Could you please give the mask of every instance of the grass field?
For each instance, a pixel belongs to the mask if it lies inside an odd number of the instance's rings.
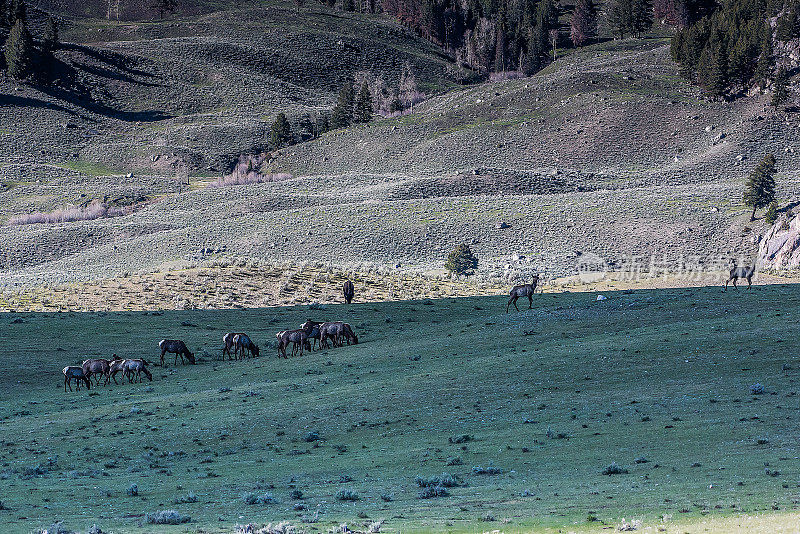
[[[0,531],[25,532],[62,520],[65,527],[83,532],[94,523],[111,532],[232,532],[236,524],[286,521],[307,531],[328,531],[345,523],[353,531],[383,520],[381,532],[604,531],[630,524],[649,532],[797,532],[799,499],[797,349],[800,285],[774,285],[723,293],[719,287],[604,293],[609,299],[596,302],[594,293],[537,294],[533,309],[505,314],[503,296],[329,306],[321,311],[302,307],[207,311],[0,314],[0,354],[4,367],[0,399]],[[154,381],[64,393],[60,369],[90,356],[156,357],[159,339],[182,338],[201,357],[198,366],[154,367]],[[360,336],[360,344],[279,361],[270,339],[308,317],[348,320]],[[240,362],[217,361],[224,332],[246,330],[262,347],[262,358]],[[454,477],[448,496],[422,499],[415,479],[445,474]],[[144,514],[172,508],[191,517],[191,522],[175,526],[147,525]],[[336,500],[341,490],[356,492],[357,501]],[[602,475],[613,462],[628,473]],[[763,384],[764,394],[751,395],[751,385]],[[127,494],[134,483],[139,495]]]

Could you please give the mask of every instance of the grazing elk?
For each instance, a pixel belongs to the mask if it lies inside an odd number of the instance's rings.
[[[527,297],[529,300],[529,309],[532,309],[532,296],[534,295],[539,279],[539,274],[533,275],[532,283],[528,284],[518,285],[512,288],[509,293],[510,298],[507,304],[507,313],[508,313],[510,304],[514,304],[515,308],[519,311],[517,304],[517,299],[521,297]]]
[[[224,347],[223,350],[222,357],[223,361],[226,353],[227,355],[228,353],[229,359],[233,359],[232,348],[235,352],[235,347],[234,338],[238,335],[244,333],[237,333],[231,332],[225,334],[223,338]]]
[[[308,335],[305,330],[301,329],[282,332],[278,348],[279,355],[287,359],[286,348],[290,342],[293,344],[292,355],[293,357],[299,346],[299,355],[302,356],[304,349],[311,351],[311,346],[308,340]]]
[[[351,280],[346,280],[343,285],[343,293],[346,304],[350,304],[354,297],[354,286]]]
[[[332,341],[334,347],[341,346],[345,340],[348,343],[358,344],[358,338],[354,333],[350,325],[340,321],[335,322],[328,322],[320,324],[320,348],[328,348],[328,338]]]
[[[105,359],[87,359],[82,364],[83,373],[89,380],[94,375],[96,378],[95,384],[99,386],[100,375],[105,377],[104,385],[107,385],[109,381],[110,361]]]
[[[152,382],[152,375],[149,371],[146,366],[148,362],[142,359],[125,359],[121,365],[122,366],[123,378],[127,377],[130,384],[133,380],[134,373],[140,382],[142,381],[141,375],[144,374]]]
[[[160,341],[159,346],[161,353],[160,359],[162,368],[165,365],[164,356],[167,352],[175,354],[175,365],[177,365],[177,357],[180,355],[183,364],[185,356],[191,364],[196,364],[194,354],[190,352],[184,342],[180,340],[165,340]]]
[[[115,384],[119,384],[116,380],[115,375],[118,373],[123,371],[123,367],[125,360],[120,358],[115,354],[114,354],[111,361],[109,363],[109,377],[114,380]],[[123,376],[124,378],[124,371]]]
[[[738,278],[746,279],[748,283],[748,289],[750,289],[752,285],[751,280],[755,272],[755,266],[737,267],[735,261],[732,261],[732,267],[730,271],[728,280],[725,283],[725,290],[727,290],[728,283],[732,281],[735,288],[739,289],[736,282]]]
[[[72,379],[76,381],[76,388],[79,392],[81,380],[85,383],[87,389],[91,389],[91,383],[88,377],[84,373],[83,368],[79,366],[68,366],[63,368],[62,372],[64,375],[64,388],[66,393],[68,385],[71,392],[72,390],[71,383]]]
[[[320,329],[321,322],[317,322],[307,319],[308,320],[299,327],[304,330],[308,334],[308,338],[312,340],[312,350],[313,350],[321,336]]]
[[[238,354],[243,360],[245,351],[246,349],[251,357],[259,357],[259,347],[253,343],[247,335],[243,333],[239,333],[234,336],[233,340],[234,350],[234,355]]]

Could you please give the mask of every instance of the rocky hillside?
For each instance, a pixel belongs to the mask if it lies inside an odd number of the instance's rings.
[[[138,207],[126,216],[91,221],[0,227],[0,285],[6,288],[97,279],[185,266],[201,266],[224,255],[281,263],[319,262],[344,268],[423,272],[440,271],[447,253],[459,242],[468,242],[480,260],[478,275],[502,285],[540,271],[549,277],[570,276],[590,257],[615,270],[634,262],[646,270],[653,260],[672,271],[688,260],[705,271],[732,257],[754,257],[766,226],[761,220],[751,223],[740,200],[744,179],[765,151],[777,155],[779,199],[783,207],[800,197],[798,112],[771,109],[766,96],[712,103],[678,76],[664,39],[610,41],[567,54],[534,77],[460,87],[455,82],[463,75],[426,43],[404,33],[395,23],[375,16],[345,15],[309,5],[300,12],[287,2],[252,10],[217,12],[171,23],[84,23],[73,34],[96,36],[96,42],[72,45],[59,56],[87,81],[90,97],[48,94],[2,81],[7,105],[0,107],[4,142],[0,218],[97,199],[118,199]],[[336,85],[355,72],[371,69],[390,79],[411,62],[430,98],[403,116],[330,132],[315,140],[280,150],[268,164],[272,171],[292,174],[286,181],[207,189],[205,185],[239,154],[259,150],[276,110],[302,115],[333,104]],[[182,164],[194,169],[186,186],[174,177]]]

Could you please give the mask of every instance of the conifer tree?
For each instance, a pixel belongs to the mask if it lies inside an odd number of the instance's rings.
[[[778,71],[773,82],[773,89],[771,101],[771,105],[776,108],[786,102],[788,98],[788,76],[785,68],[781,67]]]
[[[348,81],[344,84],[339,93],[337,103],[333,109],[331,117],[331,127],[335,129],[347,127],[351,125],[353,121],[354,96],[352,83]]]
[[[778,217],[777,209],[778,211],[778,205],[776,201],[772,201],[768,206],[764,216],[765,222],[770,225],[773,225],[776,221]]]
[[[368,84],[364,81],[357,97],[355,108],[354,121],[357,122],[364,123],[368,122],[372,119],[373,107],[372,99]]]
[[[776,161],[774,155],[768,154],[761,161],[749,176],[746,182],[743,200],[745,205],[753,208],[750,219],[750,221],[754,221],[756,210],[767,206],[775,200],[775,182],[774,177]]]
[[[570,22],[570,38],[576,47],[583,46],[597,37],[597,8],[592,0],[577,0]]]
[[[42,41],[42,51],[47,54],[51,54],[59,47],[59,37],[57,24],[52,16],[48,17],[44,38]]]
[[[630,26],[633,33],[638,36],[647,31],[652,27],[653,21],[653,9],[651,0],[632,0],[631,5],[631,15]]]
[[[10,21],[13,25],[16,21],[20,21],[27,22],[27,11],[26,7],[25,0],[13,0],[10,12]]]
[[[624,38],[626,34],[634,33],[632,24],[633,16],[633,4],[632,0],[611,0],[608,5],[608,22],[614,31],[620,38]]]
[[[447,260],[444,266],[446,270],[459,275],[468,275],[473,274],[478,265],[478,261],[471,251],[469,245],[465,244],[461,244],[456,247],[448,256]]]
[[[761,45],[754,76],[755,80],[759,87],[763,90],[770,78],[773,62],[772,29],[765,23],[762,33]]]
[[[32,75],[33,59],[34,52],[32,39],[23,19],[16,21],[5,44],[4,55],[9,75],[18,80],[22,80]]]
[[[281,112],[277,116],[271,127],[270,134],[270,144],[273,149],[277,149],[291,143],[292,139],[292,130],[285,114]]]
[[[3,30],[7,30],[10,26],[8,13],[9,7],[7,0],[0,0],[0,34],[4,34]]]

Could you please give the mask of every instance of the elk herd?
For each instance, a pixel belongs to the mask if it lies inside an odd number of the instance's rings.
[[[350,324],[341,321],[319,322],[308,319],[296,329],[281,331],[276,334],[278,357],[288,358],[286,348],[292,344],[292,356],[297,354],[302,355],[305,350],[311,351],[318,345],[320,350],[358,343],[358,339]],[[79,391],[81,384],[91,390],[92,378],[96,387],[104,377],[103,385],[108,385],[112,379],[117,385],[116,375],[122,373],[122,383],[127,378],[129,383],[143,380],[142,374],[152,382],[152,374],[148,369],[149,361],[140,358],[132,359],[123,359],[114,354],[111,359],[93,358],[85,360],[80,366],[72,365],[63,368],[65,392],[72,389],[73,381]],[[223,335],[222,361],[227,354],[229,360],[259,357],[260,349],[245,332],[230,332]],[[165,357],[168,353],[174,355],[174,366],[181,358],[181,363],[196,364],[196,359],[183,340],[165,339],[159,342],[160,356],[160,366],[165,367]],[[352,282],[348,280],[343,285],[343,295],[346,303],[351,304],[355,291]]]

